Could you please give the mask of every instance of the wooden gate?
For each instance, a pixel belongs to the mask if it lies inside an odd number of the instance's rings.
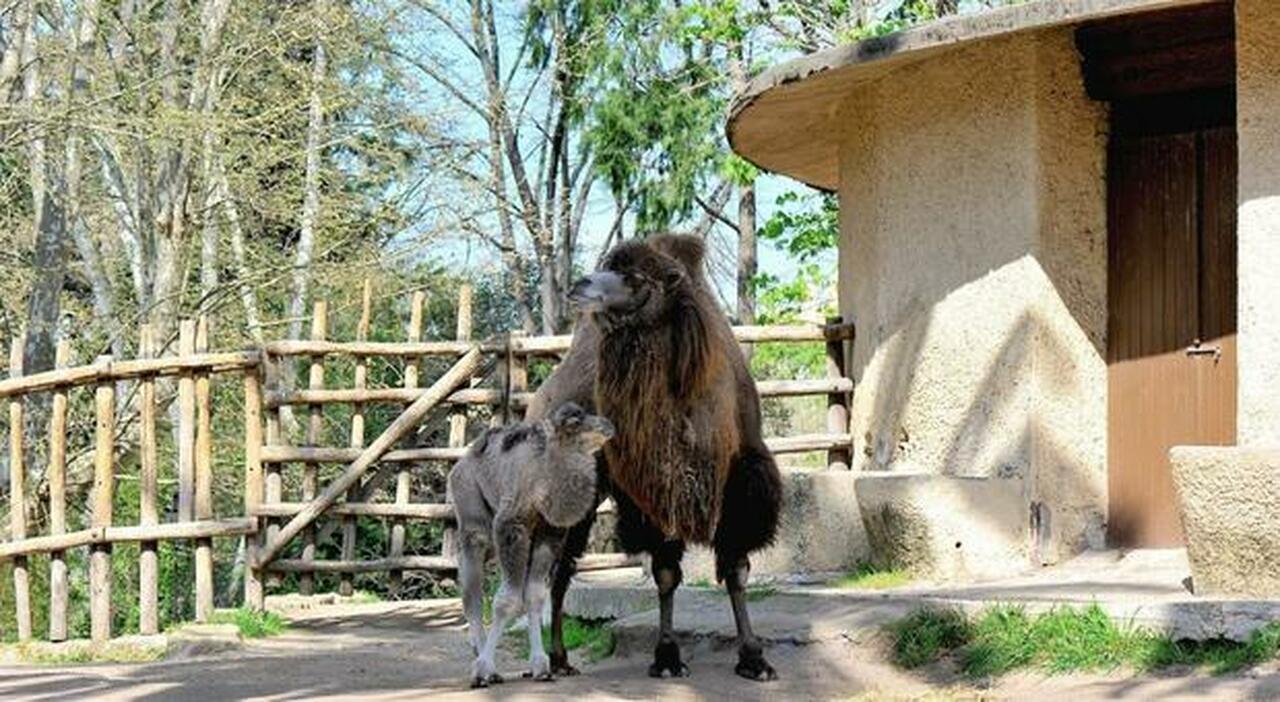
[[[1128,546],[1173,546],[1183,542],[1168,459],[1169,447],[1181,444],[1231,444],[1235,441],[1236,399],[1236,140],[1234,128],[1215,125],[1233,122],[1229,91],[1117,104],[1112,115],[1116,126],[1109,154],[1108,402],[1110,542]]]

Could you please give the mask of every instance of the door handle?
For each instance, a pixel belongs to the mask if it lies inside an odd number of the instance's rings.
[[[1222,355],[1222,351],[1220,345],[1204,346],[1201,341],[1197,339],[1189,346],[1185,350],[1187,357],[1208,356],[1212,356],[1215,363],[1219,361]]]

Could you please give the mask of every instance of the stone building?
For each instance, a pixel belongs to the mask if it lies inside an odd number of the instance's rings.
[[[1215,460],[1232,464],[1232,452],[1280,445],[1280,3],[1273,0],[1037,0],[827,50],[774,67],[757,77],[736,99],[727,130],[734,150],[761,167],[839,194],[841,234],[839,264],[840,312],[859,326],[848,367],[857,384],[851,408],[856,496],[874,556],[952,577],[979,577],[1062,560],[1087,548],[1180,545],[1184,539],[1168,454],[1174,445],[1224,445]]]

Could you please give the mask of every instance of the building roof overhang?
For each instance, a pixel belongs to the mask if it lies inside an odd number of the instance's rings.
[[[1221,0],[1036,0],[975,14],[951,17],[897,33],[828,49],[772,67],[754,78],[732,101],[726,128],[728,139],[735,152],[767,171],[784,174],[818,188],[834,191],[838,186],[838,143],[842,130],[835,123],[837,110],[855,86],[876,79],[899,67],[977,43],[1021,33],[1123,16],[1215,3]]]

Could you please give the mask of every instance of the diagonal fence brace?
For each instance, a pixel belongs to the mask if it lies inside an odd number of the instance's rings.
[[[329,484],[325,491],[310,502],[286,524],[280,530],[274,539],[259,550],[254,567],[260,569],[275,559],[287,543],[315,520],[361,478],[364,473],[407,433],[419,424],[426,414],[472,376],[480,364],[481,350],[479,346],[474,346],[464,355],[419,398],[403,411],[345,470],[342,475]]]

